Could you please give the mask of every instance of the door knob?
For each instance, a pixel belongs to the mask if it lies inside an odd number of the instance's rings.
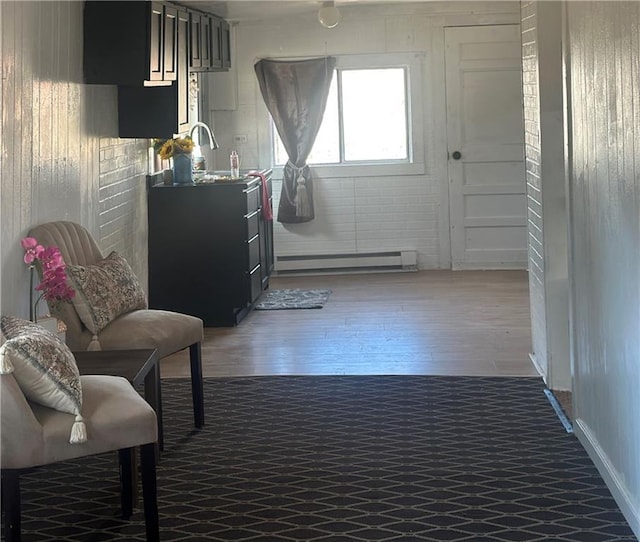
[[[458,151],[454,151],[452,154],[452,158],[455,160],[459,160],[461,157],[461,153]]]

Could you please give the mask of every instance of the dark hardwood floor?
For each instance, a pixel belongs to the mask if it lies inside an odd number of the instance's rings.
[[[421,271],[416,272],[279,277],[272,278],[270,288],[330,288],[332,293],[323,309],[271,311],[253,311],[239,326],[232,328],[206,328],[202,351],[204,375],[209,377],[253,375],[414,374],[489,376],[536,376],[537,372],[529,357],[531,349],[530,320],[527,273],[522,271]],[[187,351],[163,359],[161,366],[162,377],[185,377],[189,375]]]

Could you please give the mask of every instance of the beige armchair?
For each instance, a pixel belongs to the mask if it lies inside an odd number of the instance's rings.
[[[121,315],[101,330],[97,337],[102,350],[114,349],[156,348],[160,359],[188,347],[190,352],[191,383],[195,426],[200,429],[204,424],[204,410],[203,383],[201,359],[201,342],[203,338],[203,321],[196,317],[169,311],[149,309],[138,309]],[[66,265],[93,266],[104,258],[95,241],[86,229],[80,225],[69,221],[59,221],[42,224],[32,229],[29,235],[37,240],[42,246],[58,246]],[[83,323],[71,302],[59,305],[56,316],[63,320],[67,326],[66,341],[72,351],[87,350],[95,337]]]
[[[132,450],[140,445],[141,471],[147,541],[159,541],[158,513],[156,495],[156,468],[155,445],[157,438],[157,425],[155,412],[124,378],[109,376],[81,376],[83,396],[83,414],[89,429],[87,442],[73,444],[69,443],[69,428],[73,421],[73,415],[27,401],[13,374],[1,374],[0,381],[0,459],[5,542],[19,542],[21,534],[20,492],[19,479],[21,470],[76,458],[118,450],[121,463],[121,500],[123,517],[131,517],[133,506]]]

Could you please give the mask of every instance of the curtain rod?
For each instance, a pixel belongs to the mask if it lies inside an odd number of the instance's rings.
[[[387,55],[414,55],[418,58],[423,58],[427,55],[422,51],[387,52],[382,50],[378,52],[371,52],[345,53],[321,54],[313,56],[307,55],[279,57],[254,57],[254,65],[257,61],[264,60],[285,61],[306,60],[310,60],[322,58],[336,57],[344,57],[357,56],[362,57],[366,56]]]
[[[324,55],[308,56],[298,56],[276,57],[254,57],[254,63],[261,60],[284,61],[309,60],[326,59],[334,55]],[[347,56],[345,55],[338,55],[341,56]]]

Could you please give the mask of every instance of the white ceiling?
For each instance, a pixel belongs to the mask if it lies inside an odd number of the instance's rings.
[[[231,21],[261,20],[275,18],[282,18],[316,12],[324,2],[316,0],[233,0],[225,1],[201,0],[188,0],[178,2],[186,6],[215,14]],[[359,5],[388,5],[400,2],[392,0],[335,0],[336,7]],[[426,0],[408,0],[410,1],[421,2]],[[402,0],[406,4],[407,0]]]

